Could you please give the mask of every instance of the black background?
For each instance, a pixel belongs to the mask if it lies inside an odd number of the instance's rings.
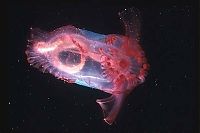
[[[136,5],[132,2],[120,3],[99,3],[91,2],[87,3],[81,2],[44,3],[36,2],[10,2],[8,9],[8,28],[9,38],[8,42],[9,50],[8,62],[9,78],[9,98],[7,104],[9,108],[9,117],[8,132],[15,133],[193,133],[197,132],[197,17],[197,7],[191,3],[187,3],[181,4],[177,3],[169,5],[140,4]],[[141,35],[141,44],[146,54],[150,67],[149,73],[144,83],[139,86],[128,96],[116,122],[111,126],[107,125],[103,120],[103,115],[100,108],[95,102],[97,98],[104,98],[109,96],[103,92],[74,84],[66,84],[49,74],[44,74],[37,70],[29,66],[26,60],[25,51],[30,32],[30,27],[36,27],[48,31],[66,25],[73,25],[79,28],[84,28],[90,31],[105,34],[117,33],[118,34],[124,34],[124,28],[117,14],[120,10],[133,6],[139,9],[142,15],[141,22],[142,26]]]

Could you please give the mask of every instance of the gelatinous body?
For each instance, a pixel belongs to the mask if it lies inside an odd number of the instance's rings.
[[[100,34],[77,28],[73,26],[65,26],[57,29],[49,33],[36,29],[32,29],[30,44],[28,46],[26,52],[27,58],[29,63],[43,72],[47,72],[52,74],[56,77],[69,83],[74,83],[92,88],[98,89],[108,93],[113,94],[109,97],[104,99],[97,99],[97,102],[101,107],[104,113],[104,121],[111,125],[116,118],[125,97],[138,85],[144,81],[147,73],[148,67],[144,52],[139,44],[140,30],[139,14],[137,10],[132,8],[132,9],[125,10],[119,13],[120,18],[124,23],[126,31],[125,35],[110,34],[106,35]]]

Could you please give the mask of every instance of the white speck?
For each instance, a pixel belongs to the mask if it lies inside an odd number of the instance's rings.
[[[17,61],[19,64],[19,59]]]
[[[50,100],[49,96],[48,99],[49,100]]]
[[[9,101],[9,106],[11,104]]]
[[[184,78],[187,78],[187,75],[185,73]]]
[[[155,86],[158,86],[158,83],[157,79],[153,82],[155,82]]]
[[[158,13],[161,15],[162,15],[162,12]]]
[[[126,8],[123,10],[128,10]]]

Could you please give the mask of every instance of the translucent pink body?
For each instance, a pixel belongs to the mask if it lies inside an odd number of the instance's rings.
[[[31,39],[26,52],[29,63],[40,70],[53,74],[56,77],[69,83],[74,83],[92,88],[98,89],[108,93],[112,94],[109,98],[99,99],[97,101],[101,107],[104,113],[104,119],[108,124],[112,124],[118,114],[125,97],[139,84],[143,82],[147,73],[148,67],[144,53],[139,43],[139,23],[137,13],[132,9],[130,9],[119,14],[125,25],[126,31],[126,35],[118,35],[116,34],[104,35],[77,28],[73,26],[65,26],[57,29],[49,33],[44,32],[38,29],[32,29]]]

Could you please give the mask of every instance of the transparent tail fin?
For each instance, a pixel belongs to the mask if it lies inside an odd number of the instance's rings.
[[[125,94],[114,94],[109,97],[104,99],[97,99],[96,101],[100,106],[102,109],[104,116],[104,121],[110,125],[114,122],[119,112],[124,100],[125,96]]]

